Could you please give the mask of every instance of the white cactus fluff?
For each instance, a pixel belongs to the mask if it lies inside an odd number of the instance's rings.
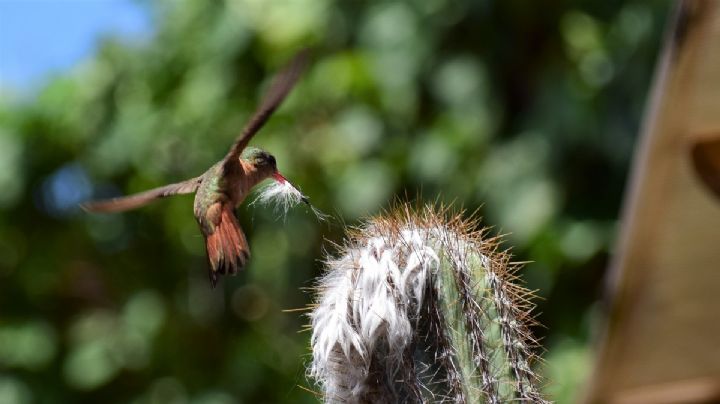
[[[531,321],[525,291],[509,283],[514,268],[509,267],[507,255],[497,251],[496,240],[483,240],[483,234],[470,230],[477,223],[461,220],[459,215],[448,219],[447,210],[428,208],[417,214],[409,206],[402,206],[392,214],[374,219],[352,234],[339,257],[327,260],[327,273],[318,281],[316,301],[310,314],[312,332],[311,343],[313,358],[309,373],[321,387],[324,399],[331,403],[398,402],[428,402],[449,401],[462,403],[520,401],[544,402],[536,387],[538,379],[529,366],[536,357],[531,349],[535,344],[529,334],[526,322]]]
[[[275,210],[280,216],[285,217],[291,208],[299,204],[303,203],[307,204],[318,219],[322,221],[327,220],[328,216],[309,203],[309,198],[305,195],[289,181],[282,181],[272,180],[260,188],[255,198],[251,203],[251,205],[258,203],[265,205],[273,205]]]

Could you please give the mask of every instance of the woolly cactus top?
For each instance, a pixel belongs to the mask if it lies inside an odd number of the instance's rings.
[[[532,320],[528,291],[512,283],[517,266],[510,264],[508,255],[498,250],[496,239],[487,239],[474,219],[463,219],[462,213],[451,215],[448,209],[429,207],[416,210],[404,204],[386,215],[371,219],[363,226],[353,231],[337,257],[327,259],[327,271],[316,286],[317,296],[311,315],[313,360],[309,372],[321,387],[326,402],[482,402],[495,403],[513,400],[545,402],[537,388],[538,378],[531,368],[536,344],[527,329]]]

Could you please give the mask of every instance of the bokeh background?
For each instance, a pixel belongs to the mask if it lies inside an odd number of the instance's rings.
[[[312,300],[307,289],[322,269],[322,254],[342,239],[344,227],[390,206],[394,198],[447,202],[478,211],[493,234],[506,234],[505,243],[519,261],[531,261],[522,272],[527,287],[537,290],[538,318],[544,326],[534,330],[545,348],[547,392],[556,402],[573,402],[590,370],[593,329],[600,310],[604,274],[618,229],[618,217],[629,165],[671,2],[601,0],[536,2],[431,0],[370,2],[318,0],[166,1],[0,1],[0,403],[128,402],[151,403],[318,402],[305,375],[309,337],[302,312],[284,310],[302,308]],[[134,192],[197,175],[222,157],[254,107],[269,79],[299,48],[313,47],[314,60],[297,89],[253,142],[276,155],[280,169],[334,219],[323,224],[304,208],[296,208],[283,220],[270,209],[245,204],[237,210],[254,254],[247,271],[211,290],[207,279],[203,241],[192,214],[192,196],[175,197],[123,215],[87,215],[76,204],[90,197]]]

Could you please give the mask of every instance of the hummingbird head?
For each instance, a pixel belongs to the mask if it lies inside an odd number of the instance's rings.
[[[283,176],[279,172],[276,165],[276,158],[269,153],[261,149],[253,147],[248,147],[242,153],[241,158],[254,166],[261,180],[272,177],[275,181],[273,184],[266,187],[260,192],[254,203],[258,201],[266,203],[272,200],[278,201],[282,211],[286,213],[291,206],[301,202],[307,204],[319,218],[324,220],[325,216],[310,204],[309,199],[302,192]]]
[[[251,163],[256,169],[262,178],[272,177],[277,181],[281,183],[287,182],[286,178],[280,174],[277,168],[275,157],[269,153],[259,148],[253,147],[248,147],[243,152],[241,158]]]

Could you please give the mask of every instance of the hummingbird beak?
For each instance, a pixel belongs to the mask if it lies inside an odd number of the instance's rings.
[[[272,175],[273,178],[281,184],[283,184],[287,182],[289,182],[286,178],[277,171],[275,171]]]

